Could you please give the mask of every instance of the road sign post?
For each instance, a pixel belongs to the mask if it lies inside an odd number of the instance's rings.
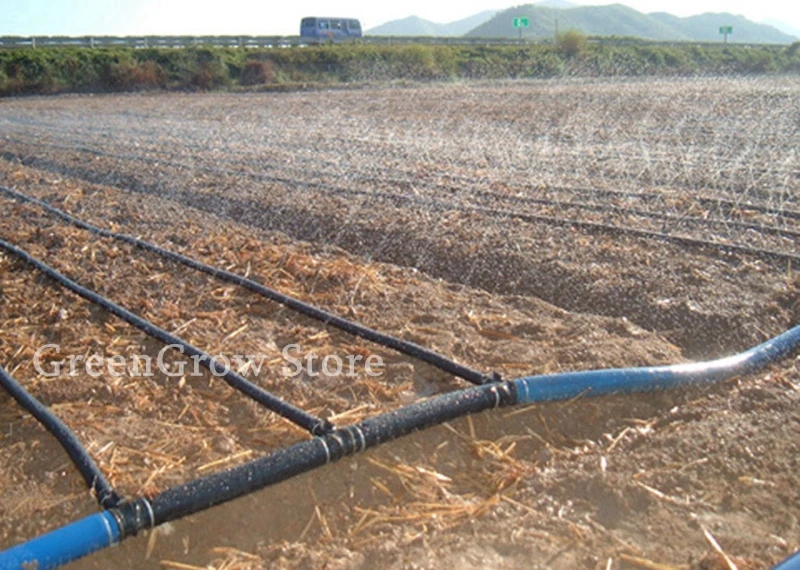
[[[728,42],[728,37],[733,31],[733,27],[731,26],[721,26],[719,29],[719,33],[723,35],[724,35],[724,43],[727,44]]]
[[[530,24],[530,21],[528,17],[515,17],[512,22],[514,28],[518,29],[519,35],[519,39],[522,40],[522,32],[523,28],[528,28]]]

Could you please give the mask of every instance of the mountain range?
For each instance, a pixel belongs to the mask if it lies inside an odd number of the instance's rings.
[[[391,21],[366,31],[370,35],[393,36],[428,36],[451,37],[463,36],[475,28],[487,22],[496,14],[498,10],[487,10],[466,18],[448,23],[442,24],[423,19],[417,16],[410,16],[403,19]]]
[[[485,11],[470,17],[446,24],[434,23],[415,16],[389,22],[365,32],[370,35],[415,36],[459,36],[497,38],[518,36],[519,32],[511,23],[515,17],[528,17],[530,26],[522,29],[522,37],[531,39],[552,37],[559,30],[575,29],[591,36],[619,36],[661,41],[695,41],[710,42],[721,41],[720,27],[732,25],[733,33],[728,37],[729,42],[786,44],[797,41],[799,37],[785,32],[794,30],[785,26],[784,32],[773,25],[753,22],[742,16],[725,13],[709,13],[683,18],[662,12],[646,14],[621,4],[602,6],[581,6],[565,0],[546,0],[538,3],[519,6],[500,11]]]

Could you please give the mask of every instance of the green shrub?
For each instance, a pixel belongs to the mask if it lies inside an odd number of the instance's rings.
[[[789,70],[796,71],[800,70],[800,41],[792,43],[786,50],[786,59],[785,68]]]
[[[191,48],[186,52],[189,57],[186,72],[187,76],[185,82],[186,85],[201,90],[208,90],[222,87],[228,85],[231,81],[230,72],[223,59],[220,52],[211,48]]]
[[[495,78],[620,75],[760,73],[800,71],[800,42],[784,47],[719,46],[690,44],[665,47],[644,42],[589,42],[583,33],[571,30],[560,35],[553,45],[506,46],[380,45],[357,44],[317,46],[300,49],[274,49],[248,50],[233,48],[192,47],[184,49],[80,48],[49,48],[0,50],[0,94],[31,93],[42,92],[189,88],[203,90],[262,84],[323,83],[400,79],[419,80],[446,80],[456,78],[491,79]]]
[[[567,73],[564,57],[557,52],[551,49],[535,51],[521,70],[517,77],[530,78],[549,78],[562,76]]]
[[[103,76],[104,72],[107,68],[104,64],[104,60],[94,55],[91,50],[77,49],[57,55],[53,54],[55,60],[52,68],[68,89],[79,90],[93,90],[102,89],[104,81]]]
[[[765,49],[754,49],[747,53],[741,62],[741,71],[748,73],[756,73],[760,74],[767,73],[772,73],[778,70],[778,66],[772,53]]]
[[[130,59],[125,60],[109,64],[107,72],[109,86],[114,89],[121,90],[131,90],[150,89],[162,87],[166,87],[167,81],[167,77],[165,71],[155,61],[149,60],[141,62]]]
[[[663,48],[662,51],[664,55],[664,64],[668,67],[682,72],[684,68],[688,63],[688,59],[683,50],[672,48]]]
[[[588,39],[586,35],[576,30],[572,29],[559,34],[556,38],[556,49],[563,55],[571,58],[583,55],[588,49]]]
[[[393,74],[390,65],[382,51],[375,49],[362,51],[352,51],[349,57],[343,62],[341,72],[339,77],[341,81],[384,81],[393,79]]]
[[[435,79],[440,75],[435,55],[430,46],[416,45],[410,45],[403,48],[396,53],[396,61],[398,65],[398,70],[401,77],[412,79]]]
[[[246,62],[241,72],[240,79],[241,84],[247,86],[271,83],[275,83],[276,76],[273,64],[270,60],[251,60]]]

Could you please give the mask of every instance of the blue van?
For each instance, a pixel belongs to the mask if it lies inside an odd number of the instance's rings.
[[[306,17],[301,20],[300,37],[309,38],[322,41],[335,41],[350,38],[358,38],[362,37],[362,31],[360,23],[358,19]]]

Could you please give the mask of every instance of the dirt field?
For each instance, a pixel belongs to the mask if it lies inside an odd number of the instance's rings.
[[[157,94],[0,99],[0,184],[49,202],[89,222],[134,235],[251,278],[333,312],[431,348],[474,368],[509,378],[567,370],[652,365],[713,358],[740,351],[800,323],[799,233],[800,229],[800,78],[698,79],[475,83],[278,94]],[[535,568],[765,569],[799,548],[800,360],[789,359],[759,375],[674,393],[593,399],[494,411],[425,431],[140,536],[75,564],[74,568],[356,569]],[[300,429],[253,404],[211,376],[89,376],[85,368],[48,378],[34,368],[34,352],[45,344],[58,344],[62,354],[47,353],[47,365],[66,355],[158,355],[164,346],[51,282],[7,254],[0,253],[0,364],[72,426],[114,485],[128,497],[146,495],[256,457],[308,437]],[[250,293],[110,239],[68,226],[39,208],[0,196],[0,235],[78,281],[213,354],[267,356],[261,372],[245,375],[290,401],[342,425],[466,384],[413,359],[318,324]],[[97,510],[96,504],[56,443],[9,398],[0,394],[0,549]],[[377,355],[386,363],[380,375],[289,377],[282,350],[295,343],[301,355]]]

